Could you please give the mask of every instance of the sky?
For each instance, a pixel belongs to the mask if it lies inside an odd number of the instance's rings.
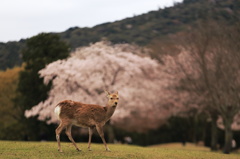
[[[1,0],[0,5],[0,42],[17,41],[23,39],[29,38],[43,32],[62,32],[72,27],[92,27],[96,25],[108,22],[112,22],[134,16],[143,14],[152,11],[171,6],[175,3],[184,1],[182,0]]]

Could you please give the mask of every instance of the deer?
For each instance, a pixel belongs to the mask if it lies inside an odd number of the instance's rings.
[[[72,139],[71,130],[72,126],[74,125],[79,127],[88,128],[89,134],[88,146],[88,150],[91,151],[91,141],[94,128],[96,128],[96,129],[98,133],[101,138],[106,150],[106,151],[110,151],[105,140],[104,136],[103,127],[106,123],[111,117],[114,113],[118,103],[119,98],[118,96],[118,92],[112,94],[107,91],[104,92],[106,93],[108,100],[106,106],[103,106],[91,104],[86,104],[70,100],[66,100],[62,101],[56,105],[54,112],[57,115],[60,122],[58,127],[57,127],[55,131],[56,135],[56,139],[58,144],[58,152],[62,152],[61,146],[60,143],[60,135],[62,131],[62,130],[66,129],[65,133],[76,149],[78,151],[82,151],[77,146],[73,138]]]

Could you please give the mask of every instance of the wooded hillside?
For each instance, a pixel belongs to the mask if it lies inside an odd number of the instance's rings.
[[[210,19],[226,21],[226,22],[231,25],[240,20],[240,0],[185,0],[181,3],[175,3],[173,7],[163,8],[165,9],[160,8],[159,10],[136,16],[111,23],[107,23],[101,24],[91,28],[82,28],[74,27],[70,28],[64,32],[58,33],[53,33],[58,35],[65,41],[70,44],[72,50],[80,46],[84,46],[98,41],[105,38],[114,43],[135,43],[139,45],[146,45],[150,43],[155,39],[184,30],[193,24],[200,20],[205,20]],[[21,64],[21,49],[25,46],[25,41],[23,38],[22,40],[15,42],[0,43],[0,69],[4,70]]]

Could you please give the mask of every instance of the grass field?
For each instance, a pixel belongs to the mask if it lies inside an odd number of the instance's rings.
[[[81,153],[76,151],[71,143],[62,143],[63,154],[57,151],[57,142],[26,142],[4,141],[0,141],[0,159],[28,159],[36,159],[40,158],[47,159],[57,159],[66,158],[71,159],[75,158],[88,159],[116,159],[153,159],[240,159],[240,153],[233,153],[229,155],[223,154],[220,152],[212,152],[207,148],[203,147],[199,147],[189,143],[184,147],[179,143],[167,144],[148,147],[133,146],[116,144],[117,145],[109,144],[110,152],[105,151],[102,144],[92,144],[92,151],[87,151],[87,143],[78,143],[78,146],[82,149]]]

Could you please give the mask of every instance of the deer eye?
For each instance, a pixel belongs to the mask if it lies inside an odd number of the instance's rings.
[[[113,98],[109,98],[112,100],[113,100]]]

